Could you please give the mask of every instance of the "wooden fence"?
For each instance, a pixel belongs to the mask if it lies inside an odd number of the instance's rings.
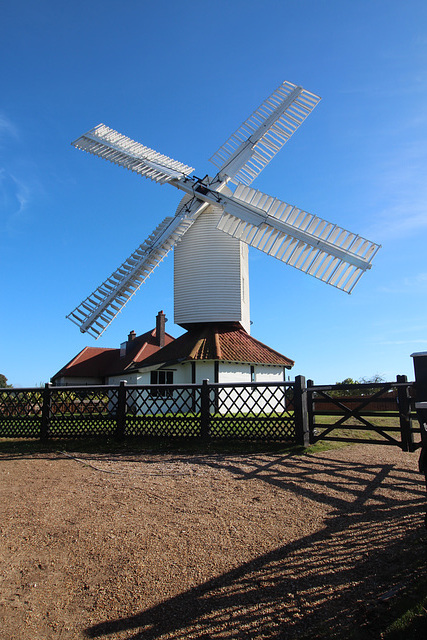
[[[366,443],[368,433],[370,443],[399,446],[404,451],[414,451],[421,446],[421,434],[415,408],[415,383],[408,382],[406,376],[397,376],[396,382],[390,382],[344,385],[316,385],[309,379],[305,387],[307,406],[307,432],[305,436],[305,443],[312,444],[320,440],[359,443]]]
[[[413,404],[413,383],[407,381],[405,376],[397,376],[396,382],[349,385],[317,385],[300,375],[293,382],[269,383],[211,384],[205,380],[202,384],[137,386],[124,383],[114,386],[53,387],[0,390],[0,438],[59,438],[112,437],[120,439],[135,436],[281,441],[307,446],[320,440],[355,442],[369,442],[398,446],[407,451],[413,451],[420,446],[420,432]]]

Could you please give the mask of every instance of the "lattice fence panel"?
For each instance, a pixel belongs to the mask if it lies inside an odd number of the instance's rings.
[[[295,441],[295,420],[293,408],[293,392],[291,388],[284,385],[264,385],[259,383],[251,385],[219,385],[210,390],[210,423],[209,434],[211,438],[231,439],[291,441]]]
[[[73,389],[62,389],[51,388],[51,395],[50,412],[48,433],[49,437],[71,437],[75,438],[91,436],[113,436],[116,429],[116,416],[118,404],[118,389],[110,387],[98,388],[82,387],[77,390]]]
[[[187,387],[160,385],[154,386],[150,385],[145,387],[127,387],[127,409],[125,431],[125,436],[192,437],[200,436],[200,387]]]
[[[41,428],[43,397],[42,390],[28,390],[24,389],[20,390],[9,389],[0,391],[0,437],[35,438],[39,437]]]

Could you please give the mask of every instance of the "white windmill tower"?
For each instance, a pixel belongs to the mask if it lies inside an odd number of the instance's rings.
[[[101,124],[76,140],[73,145],[160,183],[169,183],[185,193],[174,216],[166,218],[124,263],[102,284],[66,317],[97,339],[172,248],[175,248],[174,297],[174,321],[186,328],[197,323],[238,322],[249,332],[248,246],[252,246],[326,283],[350,293],[361,276],[370,266],[379,245],[294,206],[253,189],[249,185],[283,146],[319,102],[320,98],[298,86],[285,81],[240,127],[210,159],[217,168],[216,176],[199,179],[192,175],[192,168],[144,146]],[[229,183],[237,185],[233,193],[229,187]]]

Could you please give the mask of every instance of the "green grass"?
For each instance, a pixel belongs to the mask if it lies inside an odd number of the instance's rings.
[[[365,428],[363,430],[355,428],[364,426],[360,421],[353,417],[349,417],[346,421],[344,425],[338,427],[325,436],[343,439],[341,443],[335,443],[339,446],[346,446],[345,439],[355,438],[368,442],[374,440],[382,440],[386,443],[386,438],[380,433],[373,429]],[[400,443],[401,438],[399,417],[395,415],[385,416],[381,415],[379,416],[370,416],[365,418],[374,426],[388,434],[392,438]],[[316,415],[316,423],[315,427],[321,439],[323,429],[339,420],[340,416],[336,415],[332,416],[322,416]],[[417,420],[413,419],[412,428],[418,430],[419,425]],[[419,434],[414,434],[414,441],[418,442],[420,438]],[[326,439],[325,442],[330,442]]]
[[[404,612],[395,619],[392,623],[387,625],[382,637],[386,640],[419,640],[427,637],[427,597],[425,589],[423,593],[415,594],[412,599],[411,605],[400,603],[400,608],[408,607]]]

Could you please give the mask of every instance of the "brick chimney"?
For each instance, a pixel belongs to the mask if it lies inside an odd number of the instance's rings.
[[[156,317],[156,337],[158,346],[162,349],[165,345],[165,324],[166,320],[165,315],[163,311],[159,311]]]
[[[128,354],[132,347],[132,342],[136,337],[136,333],[133,329],[129,334],[126,342],[121,343],[120,348],[120,357],[123,357]]]

